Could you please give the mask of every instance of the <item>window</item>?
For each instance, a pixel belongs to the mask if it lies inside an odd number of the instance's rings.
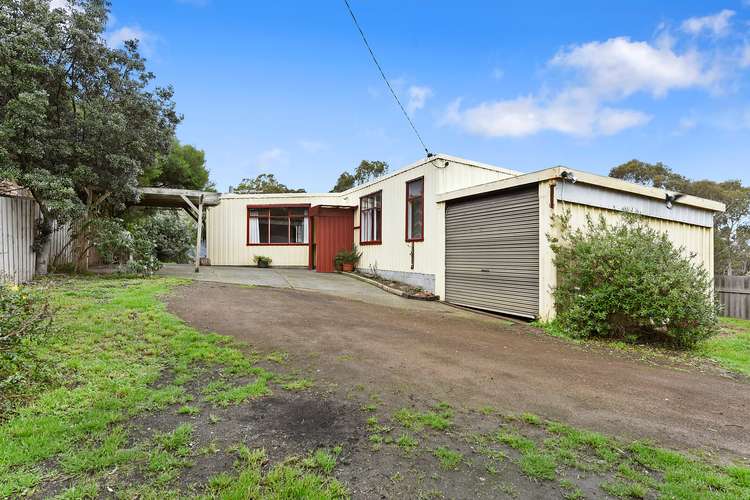
[[[360,244],[378,244],[381,242],[382,204],[382,191],[378,192],[362,197],[360,201]]]
[[[248,207],[248,228],[247,245],[303,245],[308,244],[309,228],[308,208],[295,207]]]
[[[424,218],[424,178],[419,178],[406,183],[406,241],[422,241],[424,238],[423,228]]]

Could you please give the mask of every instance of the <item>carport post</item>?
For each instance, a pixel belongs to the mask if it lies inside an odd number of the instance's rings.
[[[203,217],[203,195],[200,195],[198,202],[198,209],[197,232],[196,242],[195,265],[195,272],[198,273],[200,265],[200,255],[202,235]]]

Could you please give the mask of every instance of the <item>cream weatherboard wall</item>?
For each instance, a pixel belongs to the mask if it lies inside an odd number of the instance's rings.
[[[308,194],[286,193],[284,194],[260,194],[250,195],[228,194],[222,195],[220,205],[207,209],[206,224],[207,253],[212,265],[229,265],[240,266],[253,265],[253,255],[261,255],[271,257],[275,266],[307,266],[309,261],[308,245],[247,245],[247,205],[285,205],[304,204],[319,205],[340,203],[340,196],[325,194]]]
[[[540,234],[540,260],[540,317],[546,320],[552,319],[555,313],[553,291],[557,282],[557,275],[553,260],[553,254],[546,234],[559,236],[559,231],[552,221],[552,214],[570,213],[570,225],[572,229],[585,227],[589,216],[595,221],[602,215],[608,223],[616,223],[622,219],[623,212],[564,201],[558,201],[554,209],[541,208],[545,203],[540,203]],[[653,217],[644,217],[649,226],[666,234],[675,246],[684,248],[684,256],[689,257],[693,256],[693,261],[701,265],[713,276],[714,266],[714,249],[713,228]],[[549,182],[540,183],[540,197],[549,192]]]
[[[360,244],[360,209],[356,210],[353,240],[362,252],[362,257],[358,265],[359,269],[368,270],[375,269],[381,275],[434,291],[436,275],[441,272],[444,255],[444,222],[442,216],[443,207],[438,204],[436,198],[438,194],[466,187],[511,177],[520,173],[509,170],[475,163],[465,163],[442,155],[428,161],[423,161],[378,180],[342,193],[345,204],[359,207],[359,198],[382,190],[382,244]],[[424,178],[424,214],[423,241],[406,242],[406,183],[419,178]],[[414,267],[411,259],[412,243],[414,248]]]
[[[429,159],[424,159],[370,182],[341,193],[317,194],[296,193],[280,194],[224,194],[218,206],[208,209],[206,226],[207,254],[213,265],[251,265],[253,255],[270,256],[276,266],[307,266],[309,261],[308,246],[290,245],[247,245],[247,205],[282,205],[291,204],[330,205],[355,207],[353,240],[363,253],[358,268],[369,270],[373,268],[384,275],[434,291],[435,277],[442,270],[444,240],[442,212],[443,208],[435,199],[441,193],[516,176],[519,172],[443,155],[437,155]],[[411,242],[406,242],[406,182],[424,177],[424,241],[414,242],[414,269],[411,265]],[[359,225],[360,221],[359,205],[361,197],[382,190],[382,230],[381,245],[360,245]]]

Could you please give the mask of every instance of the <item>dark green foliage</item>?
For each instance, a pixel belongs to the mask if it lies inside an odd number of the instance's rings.
[[[672,244],[665,234],[648,227],[642,219],[630,214],[619,223],[610,225],[602,218],[595,222],[589,218],[585,228],[570,229],[566,215],[559,219],[562,237],[551,241],[558,272],[558,283],[555,293],[558,324],[570,335],[580,337],[611,337],[664,343],[681,348],[689,348],[717,331],[717,309],[712,296],[712,279],[702,267],[697,265]]]
[[[136,41],[126,42],[123,48],[108,48],[103,36],[109,16],[109,3],[103,0],[72,0],[70,8],[50,10],[46,0],[8,0],[0,3],[0,179],[8,179],[28,189],[40,206],[41,213],[35,246],[43,256],[49,244],[47,228],[52,221],[66,222],[79,218],[83,212],[87,186],[109,194],[105,205],[116,211],[133,198],[143,168],[154,163],[157,154],[168,152],[176,124],[182,119],[175,113],[172,88],[160,88],[153,85],[154,75],[147,70]],[[38,258],[36,271],[46,274],[46,259]]]
[[[258,193],[304,193],[305,189],[292,189],[281,183],[276,179],[274,174],[269,174],[263,173],[252,179],[245,178],[235,187],[230,186],[229,191],[233,193],[241,194]]]
[[[188,144],[181,144],[176,138],[172,143],[168,154],[159,156],[156,163],[145,169],[140,181],[143,186],[151,186],[200,190],[214,190],[209,180],[209,172],[206,166],[205,154],[203,150],[198,149]]]
[[[45,377],[43,366],[34,359],[31,346],[50,329],[53,313],[43,292],[38,289],[6,283],[0,283],[0,421],[10,408],[14,406],[32,386],[35,380]]]
[[[336,184],[330,192],[342,192],[375,179],[387,173],[389,169],[388,163],[381,161],[374,161],[362,160],[353,175],[345,170],[339,177]]]
[[[136,226],[138,233],[148,240],[154,242],[156,257],[161,262],[185,263],[190,261],[189,252],[194,250],[196,238],[196,225],[193,220],[181,215],[179,212],[170,210],[159,210],[154,213],[138,220]]]
[[[331,190],[332,193],[344,192],[345,191],[352,188],[356,185],[356,180],[354,176],[347,171],[343,171],[340,175],[335,185]]]

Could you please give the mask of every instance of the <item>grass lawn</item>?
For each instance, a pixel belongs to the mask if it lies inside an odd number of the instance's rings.
[[[750,376],[750,320],[731,318],[721,318],[722,331],[720,335],[699,345],[696,350],[701,355],[714,360],[727,369]]]
[[[196,331],[168,312],[159,298],[181,282],[169,279],[86,278],[50,282],[50,298],[57,309],[56,330],[31,345],[37,363],[45,367],[45,383],[36,385],[20,405],[0,420],[0,498],[33,495],[62,498],[238,498],[317,499],[380,496],[417,498],[518,496],[580,498],[591,496],[686,498],[750,498],[750,468],[706,455],[677,453],[644,441],[629,442],[572,427],[531,414],[505,415],[486,405],[478,409],[458,408],[443,400],[424,407],[405,399],[405,406],[389,408],[362,385],[335,380],[341,391],[316,392],[323,384],[294,363],[294,355],[280,352],[259,353],[224,336]],[[719,355],[721,343],[704,355]],[[322,409],[310,415],[310,407]]]
[[[726,370],[750,376],[750,320],[722,317],[719,320],[719,334],[708,340],[701,342],[690,351],[680,351],[652,346],[628,343],[618,340],[590,339],[581,339],[570,336],[558,327],[555,322],[535,324],[549,334],[576,343],[594,345],[632,353],[647,358],[666,358],[676,359],[688,362],[699,362],[704,359],[710,359]]]

